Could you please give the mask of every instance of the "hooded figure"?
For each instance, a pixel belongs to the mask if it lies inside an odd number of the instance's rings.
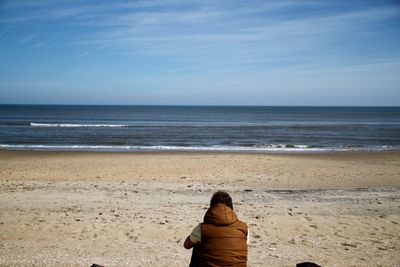
[[[214,194],[211,201],[210,206],[205,215],[203,222],[194,228],[190,236],[185,240],[184,247],[189,249],[195,246],[194,253],[198,253],[199,256],[192,255],[191,266],[215,267],[220,266],[247,266],[247,250],[248,230],[247,225],[239,220],[233,210],[232,200],[226,192],[220,191]],[[194,260],[201,262],[193,262]]]

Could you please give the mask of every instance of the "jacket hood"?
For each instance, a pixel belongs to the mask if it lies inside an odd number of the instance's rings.
[[[219,226],[228,225],[236,222],[238,219],[235,213],[232,209],[227,206],[223,204],[218,204],[214,206],[209,208],[206,213],[204,217],[204,223]]]

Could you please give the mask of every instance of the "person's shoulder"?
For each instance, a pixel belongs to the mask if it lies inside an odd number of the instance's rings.
[[[243,229],[248,230],[248,225],[244,222],[240,220],[239,219],[236,223],[236,224],[238,227]]]
[[[238,220],[238,223],[242,225],[245,225],[247,228],[247,223],[243,222],[245,221]]]
[[[236,227],[245,228],[245,229],[250,228],[246,225],[248,224],[240,220],[237,220],[235,224]]]

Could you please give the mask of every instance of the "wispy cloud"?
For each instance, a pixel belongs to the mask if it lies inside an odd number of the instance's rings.
[[[39,1],[34,4],[23,1],[9,2],[8,10],[14,15],[2,19],[33,21],[43,23],[61,24],[70,32],[63,34],[63,45],[84,51],[75,57],[80,58],[102,50],[113,44],[112,52],[141,59],[147,62],[161,62],[165,73],[182,73],[193,72],[206,73],[230,70],[237,72],[256,69],[267,70],[285,67],[319,68],[323,66],[339,67],[344,64],[359,64],[370,59],[379,60],[387,60],[400,57],[400,53],[392,49],[385,49],[386,43],[379,44],[372,48],[363,44],[371,38],[382,36],[382,23],[387,20],[399,19],[400,5],[393,4],[389,1],[382,4],[365,5],[363,1],[336,1],[332,2],[311,0],[299,1],[292,0],[272,1],[248,1],[228,0],[218,1],[208,0],[202,1],[186,0],[140,0],[135,2],[125,1],[100,1],[92,2],[78,1],[72,5],[69,1],[62,1],[57,4],[46,1]],[[35,43],[37,48],[43,47],[56,38]],[[38,37],[29,35],[21,39],[20,43],[24,43]],[[29,8],[30,12],[19,12],[25,8]],[[400,32],[393,26],[393,33]]]
[[[0,33],[0,38],[7,33],[12,26],[12,24],[9,24],[9,25],[4,28],[6,29],[3,29]]]
[[[18,42],[20,45],[28,42],[32,40],[36,35],[36,33],[31,33],[33,34],[30,34],[24,37]]]
[[[302,65],[308,68],[312,62],[317,67],[327,62],[341,64],[341,58],[358,62],[363,60],[362,55],[356,57],[352,52],[352,42],[360,43],[365,36],[365,30],[370,35],[379,35],[379,29],[374,27],[381,21],[399,16],[399,7],[388,6],[331,12],[327,14],[319,12],[300,16],[268,18],[268,14],[273,14],[276,8],[280,9],[291,5],[289,1],[286,6],[271,7],[267,14],[241,17],[235,10],[226,10],[215,7],[201,8],[185,12],[156,11],[158,12],[139,11],[111,15],[108,19],[98,20],[93,17],[81,23],[90,22],[92,26],[108,26],[99,30],[76,42],[78,44],[95,46],[113,42],[117,50],[121,50],[129,55],[153,58],[165,58],[177,62],[166,72],[182,72],[193,71],[198,66],[198,71],[215,68],[219,69],[232,68],[238,70],[256,68],[276,68],[283,64]],[[384,51],[365,51],[369,57],[381,57]],[[245,12],[260,12],[253,8]]]
[[[35,43],[35,45],[37,48],[41,48],[54,41],[57,39],[57,36],[53,36],[52,38],[44,40],[45,41],[42,41]]]
[[[117,27],[107,28],[89,37],[95,40],[108,39],[119,40],[123,42],[132,40],[141,42],[176,41],[233,41],[254,41],[270,39],[276,39],[277,35],[284,33],[299,35],[313,35],[321,33],[327,34],[333,32],[348,31],[349,28],[353,30],[361,24],[380,20],[391,17],[398,16],[400,8],[394,9],[390,7],[379,8],[355,11],[336,14],[314,14],[306,17],[294,18],[289,18],[265,19],[261,16],[255,21],[250,17],[238,17],[232,22],[228,22],[232,15],[224,11],[215,11],[210,14],[208,10],[191,12],[137,12],[125,14],[111,15],[109,19],[89,20],[92,26],[96,25],[101,26],[115,26]],[[193,21],[192,28],[186,24]],[[176,28],[171,28],[172,24]]]
[[[105,45],[89,50],[88,50],[76,56],[76,58],[80,58],[88,55],[92,53],[100,51],[106,48],[111,46],[111,44],[107,44],[109,45]]]

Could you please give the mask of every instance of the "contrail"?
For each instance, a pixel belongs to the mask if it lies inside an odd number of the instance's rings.
[[[1,32],[0,33],[0,39],[12,26],[12,24],[10,24]]]
[[[91,53],[99,51],[112,45],[110,44],[106,45],[104,45],[100,47],[90,50],[89,50],[78,55],[76,58],[79,58],[87,55]]]
[[[21,39],[19,42],[20,45],[30,41],[31,40],[36,36],[36,33],[32,33],[34,34],[31,34]]]
[[[55,36],[51,38],[41,42],[36,43],[35,46],[39,48],[40,48],[57,39],[57,36]]]

